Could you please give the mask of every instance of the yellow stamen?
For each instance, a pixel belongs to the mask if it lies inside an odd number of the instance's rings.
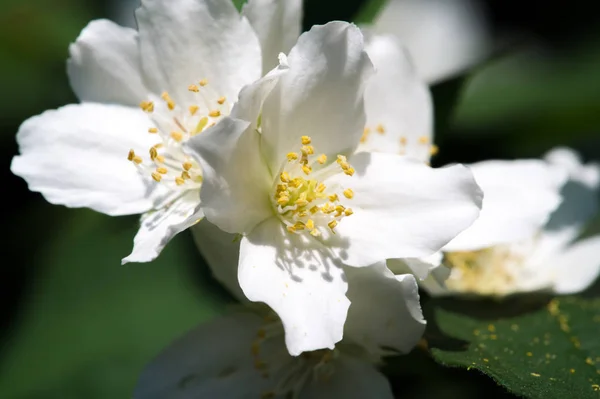
[[[347,162],[347,158],[345,156],[341,155],[337,155],[337,159],[336,162],[341,165],[342,163],[346,163]]]
[[[349,168],[344,170],[344,173],[349,176],[353,176],[355,172],[354,168],[350,168],[352,167]]]
[[[354,197],[354,193],[352,189],[348,188],[343,191],[344,196],[349,199],[352,199]]]
[[[323,193],[326,188],[326,187],[323,183],[319,183],[319,184],[316,189],[315,191],[318,193]]]
[[[425,136],[422,136],[418,138],[418,142],[421,144],[427,144],[429,142],[429,138]]]
[[[297,160],[298,158],[298,154],[294,152],[291,152],[287,154],[287,158],[289,162],[290,161]]]
[[[407,144],[407,138],[405,137],[401,137],[400,139],[400,143],[403,147],[404,146]]]
[[[191,179],[191,175],[187,171],[183,171],[181,174],[181,177],[186,180],[187,180]]]
[[[159,173],[155,172],[154,171],[151,175],[153,179],[157,182],[160,182],[162,178],[162,177]]]
[[[167,92],[163,92],[161,96],[161,97],[167,104],[169,110],[173,110],[175,107],[175,103]]]
[[[168,173],[168,170],[167,169],[163,167],[160,167],[156,169],[156,172],[160,174],[164,174],[163,175]]]
[[[182,165],[183,169],[186,171],[188,171],[192,168],[193,164],[189,162],[184,162]]]
[[[310,155],[314,154],[314,147],[310,145],[304,145],[301,147],[301,151],[303,155]]]
[[[206,79],[202,79],[199,83],[199,85],[203,87],[207,85],[208,84],[208,80]]]
[[[155,160],[156,162],[160,163],[164,163],[165,161],[165,160],[164,156],[160,155],[158,155]]]
[[[285,183],[291,182],[290,181],[290,177],[288,173],[286,172],[282,172],[280,175],[280,180]]]
[[[335,202],[335,201],[339,200],[339,198],[337,194],[331,194],[333,195],[329,195],[328,197],[331,202]]]
[[[220,116],[221,114],[222,113],[218,110],[214,110],[209,112],[209,116],[215,118]]]
[[[329,228],[333,231],[336,226],[337,226],[338,222],[335,220],[333,220],[328,223]]]
[[[133,162],[137,164],[141,164],[143,161],[141,157],[137,156],[136,155],[133,159]]]
[[[353,214],[353,210],[350,208],[346,208],[344,212],[346,216],[349,216]]]
[[[217,101],[218,104],[223,105],[225,103],[226,99],[226,97],[222,96],[224,97],[220,97]]]
[[[196,105],[192,105],[188,107],[189,111],[192,116],[196,114],[198,112],[199,108],[200,107]]]
[[[436,155],[439,151],[439,147],[435,145],[432,145],[430,149],[430,155],[432,156]]]
[[[144,111],[150,113],[154,111],[154,103],[150,101],[142,101],[140,104],[140,108]]]
[[[320,231],[316,229],[312,229],[310,232],[311,235],[316,237],[321,235]]]
[[[183,134],[179,132],[174,132],[176,131],[172,132],[171,131],[170,137],[174,140],[178,142],[181,142],[183,139]]]
[[[377,125],[376,130],[379,134],[383,134],[385,133],[385,129],[383,125],[382,124],[378,124],[380,125]]]
[[[184,179],[180,177],[176,177],[175,180],[176,184],[179,186],[180,186],[184,184],[185,184],[185,180]]]
[[[153,128],[149,128],[148,131],[149,133],[154,134],[158,133],[158,129],[154,127]]]
[[[314,221],[312,219],[308,219],[306,223],[306,225],[305,223],[307,229],[312,230],[315,228]]]
[[[317,159],[318,163],[320,164],[324,164],[327,160],[327,156],[325,154],[321,154]]]
[[[206,117],[202,117],[196,127],[192,133],[192,135],[195,135],[203,131],[206,126],[207,125],[209,120],[208,117],[204,116]]]
[[[311,144],[311,137],[307,136],[302,136],[301,139],[301,141],[303,145],[307,145]]]
[[[277,203],[282,206],[285,206],[289,201],[289,197],[285,196],[282,196],[278,198]]]
[[[133,160],[135,156],[135,153],[133,149],[130,149],[128,153],[128,157],[126,158],[130,161],[134,161]]]
[[[188,90],[192,92],[197,92],[195,93],[199,92],[199,89],[197,85],[193,84],[189,86],[188,85]]]
[[[302,167],[302,171],[307,175],[308,175],[312,172],[312,168],[310,166],[306,165],[305,165],[303,166]]]
[[[314,206],[308,210],[311,212],[309,213],[313,214],[317,213],[319,210],[318,206]]]

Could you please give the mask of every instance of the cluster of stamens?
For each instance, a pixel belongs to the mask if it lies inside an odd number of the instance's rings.
[[[141,171],[150,176],[156,182],[169,182],[184,188],[198,188],[202,181],[202,175],[199,165],[191,158],[183,152],[181,144],[194,136],[215,125],[219,117],[229,112],[225,97],[217,97],[211,93],[205,93],[209,81],[205,79],[189,86],[188,91],[199,94],[197,98],[206,106],[201,108],[198,104],[189,105],[186,110],[179,107],[167,92],[162,93],[161,98],[166,108],[166,112],[157,112],[158,105],[151,101],[144,101],[140,102],[140,108],[148,114],[152,114],[152,118],[155,122],[155,126],[148,129],[148,134],[157,135],[161,142],[150,147],[149,152],[150,163],[144,163],[144,159],[132,149],[128,152],[128,160],[134,163]],[[206,112],[199,112],[204,108]]]
[[[341,219],[353,214],[353,210],[341,204],[338,193],[329,193],[325,184],[309,176],[313,173],[310,158],[315,156],[314,148],[311,144],[311,138],[304,135],[301,139],[302,144],[300,153],[293,152],[287,153],[287,164],[279,174],[273,198],[275,204],[289,232],[295,233],[307,231],[313,236],[317,237],[323,234],[319,227],[326,225],[333,232]],[[344,155],[338,155],[336,161],[343,173],[351,177],[355,172]],[[347,188],[340,193],[349,200],[354,197],[353,189]],[[327,161],[327,157],[324,153],[316,157],[316,162],[320,165],[324,165]]]
[[[373,132],[383,135],[387,133],[386,128],[382,124],[378,124],[375,128],[365,127],[362,135],[360,141],[362,144],[366,143]],[[439,148],[434,144],[430,142],[429,138],[425,136],[417,137],[417,144],[424,147],[424,148],[428,147],[429,155],[432,156],[436,155],[439,151]],[[406,148],[409,143],[409,139],[404,136],[399,137],[400,151],[400,155],[406,155]]]

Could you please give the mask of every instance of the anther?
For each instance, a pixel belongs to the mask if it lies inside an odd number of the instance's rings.
[[[289,162],[290,161],[297,160],[298,158],[298,154],[294,152],[291,152],[287,154],[287,158]]]
[[[315,191],[318,193],[323,193],[326,188],[325,184],[323,183],[319,183],[319,184],[316,189]]]
[[[161,96],[162,99],[166,102],[169,109],[169,110],[173,110],[175,107],[175,103],[167,92],[163,92]]]
[[[150,159],[154,161],[157,157],[158,156],[158,152],[157,152],[156,148],[152,147],[149,150]]]
[[[193,84],[189,86],[188,85],[188,90],[192,92],[197,92],[195,93],[199,92],[199,89],[197,85]]]
[[[338,222],[335,220],[333,220],[328,223],[328,227],[333,231],[336,226],[337,226]]]
[[[382,124],[378,124],[380,125],[377,125],[376,129],[379,134],[383,134],[385,133],[385,129],[383,125]]]
[[[188,107],[189,111],[192,116],[196,114],[199,109],[199,106],[195,105],[192,105]]]
[[[348,167],[350,168],[344,170],[344,173],[349,176],[353,176],[355,172],[355,169],[351,167]]]
[[[154,171],[151,175],[153,179],[157,182],[160,182],[162,178],[162,177],[159,173],[155,172]]]
[[[140,104],[140,108],[144,111],[150,113],[154,111],[154,103],[150,101],[142,101]]]
[[[171,132],[170,137],[174,140],[178,142],[181,142],[183,140],[183,136],[182,133],[173,131],[175,132]]]
[[[192,167],[194,165],[190,162],[184,162],[182,165],[182,166],[185,171],[189,171]]]
[[[204,116],[205,117],[202,117],[194,130],[193,129],[192,135],[195,135],[203,131],[204,129],[207,125],[209,120],[208,117]]]
[[[348,188],[343,191],[344,196],[349,199],[352,199],[354,197],[354,193],[352,189]]]
[[[405,137],[401,137],[400,139],[400,143],[403,147],[404,146],[407,144],[407,138]]]
[[[149,133],[154,134],[158,133],[158,129],[154,127],[153,128],[149,128],[148,131]]]
[[[183,171],[181,174],[181,177],[186,180],[187,180],[191,179],[191,175],[187,171]]]
[[[344,212],[345,214],[345,216],[349,216],[353,214],[353,210],[350,208],[346,208]]]
[[[335,201],[339,200],[339,198],[337,194],[331,194],[333,195],[329,195],[328,197],[331,202],[335,202]]]
[[[311,167],[307,165],[303,165],[302,167],[302,171],[307,175],[308,175],[312,172],[312,168]]]
[[[310,145],[304,145],[301,147],[301,151],[303,155],[310,155],[314,154],[314,147]]]
[[[439,147],[435,145],[432,145],[430,149],[430,155],[432,156],[436,155],[439,151]]]
[[[127,159],[130,161],[133,161],[134,157],[135,157],[135,153],[133,149],[130,149],[128,155]]]
[[[320,164],[324,164],[327,160],[327,156],[324,154],[320,155],[317,159],[318,163]]]
[[[208,84],[208,80],[206,79],[202,79],[199,83],[199,85],[203,87],[207,85]]]
[[[418,138],[418,142],[421,144],[427,144],[429,142],[429,138],[425,136],[422,136]]]
[[[311,235],[316,237],[321,235],[320,231],[316,229],[312,229],[310,232]]]
[[[289,197],[285,196],[282,196],[277,199],[277,203],[282,206],[285,206],[289,201]]]
[[[341,155],[337,155],[337,159],[336,162],[341,165],[342,163],[346,163],[347,162],[347,158],[345,156]]]
[[[221,114],[222,113],[218,110],[214,110],[209,112],[209,116],[215,118],[220,116]]]
[[[315,228],[314,221],[312,219],[308,219],[305,225],[307,229],[312,230]]]
[[[305,145],[311,144],[311,137],[307,136],[302,136],[301,139],[302,144]]]
[[[280,175],[280,180],[285,183],[291,182],[290,181],[290,177],[288,173],[286,172],[282,172]]]
[[[217,101],[218,104],[223,105],[225,103],[226,99],[226,97],[222,96],[224,97],[220,97]]]
[[[184,179],[180,177],[176,177],[175,180],[176,184],[179,186],[180,186],[184,184],[185,184],[185,180]]]
[[[134,163],[139,165],[140,164],[143,162],[142,158],[138,156],[135,156],[133,159],[133,161]]]
[[[168,173],[168,170],[167,169],[163,167],[160,167],[156,169],[156,172],[163,175]]]

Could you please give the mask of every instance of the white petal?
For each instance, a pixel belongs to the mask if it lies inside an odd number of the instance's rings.
[[[499,244],[513,242],[528,238],[537,233],[548,220],[551,214],[559,205],[561,201],[560,191],[567,175],[560,169],[540,160],[518,160],[514,161],[484,161],[469,166],[484,193],[482,210],[479,218],[473,225],[460,234],[445,247],[444,251],[467,251],[480,249]]]
[[[396,35],[408,49],[415,63],[419,75],[427,82],[434,83],[456,73],[478,62],[486,56],[491,46],[486,20],[478,2],[471,0],[390,0],[375,21],[375,31],[379,33],[390,33]]]
[[[175,235],[191,226],[201,220],[203,216],[201,209],[198,209],[199,203],[199,194],[197,190],[188,190],[185,194],[160,209],[146,213],[142,216],[140,228],[134,239],[134,247],[132,253],[121,261],[124,264],[130,262],[148,262],[154,260],[168,243]]]
[[[427,257],[419,258],[388,259],[387,263],[388,267],[395,275],[410,273],[416,276],[420,280],[426,279],[430,274],[435,272],[441,266],[443,258],[443,253],[439,251]],[[444,272],[440,274],[436,274],[436,278],[444,277],[445,272]]]
[[[260,41],[262,50],[263,70],[264,74],[278,64],[278,54],[283,53],[287,54],[295,44],[301,32],[302,18],[303,14],[302,5],[302,0],[249,0],[244,6],[242,10],[242,15],[246,16],[254,29]]]
[[[49,202],[74,207],[87,207],[111,215],[118,215],[142,213],[152,208],[155,200],[165,194],[165,190],[150,179],[144,178],[127,158],[128,152],[132,148],[145,151],[156,142],[147,132],[151,122],[141,110],[120,106],[89,103],[80,105],[69,105],[29,119],[21,125],[17,137],[21,155],[14,158],[11,165],[12,172],[28,181],[30,190],[41,192]]]
[[[175,102],[193,103],[193,93],[188,92],[188,86],[206,78],[209,83],[206,89],[215,93],[215,98],[224,96],[231,101],[237,100],[238,92],[244,86],[261,77],[261,58],[259,41],[247,20],[239,15],[231,1],[215,0],[143,0],[141,8],[136,13],[140,35],[140,44],[143,66],[149,86],[156,94],[168,90]]]
[[[563,169],[569,176],[567,183],[562,188],[561,194],[564,199],[558,208],[551,216],[544,230],[540,245],[540,250],[555,251],[571,242],[581,233],[585,226],[596,214],[598,210],[598,190],[600,182],[600,165],[593,163],[585,165],[581,162],[579,155],[569,148],[557,148],[547,154],[544,158],[552,164]]]
[[[243,291],[251,301],[266,303],[277,313],[282,320],[286,334],[286,345],[291,355],[295,356],[305,351],[327,348],[332,349],[336,343],[342,339],[344,323],[350,302],[345,295],[347,284],[340,264],[325,247],[318,247],[315,240],[311,240],[312,247],[308,245],[306,237],[288,233],[278,219],[272,217],[261,224],[250,234],[242,239],[240,251],[239,281]]]
[[[596,236],[577,242],[553,258],[548,260],[548,266],[555,275],[554,282],[554,292],[561,294],[573,294],[582,291],[594,283],[600,274],[600,236]]]
[[[137,106],[141,101],[146,99],[148,92],[143,83],[138,42],[138,33],[133,29],[121,27],[108,20],[94,20],[81,33],[76,42],[69,47],[70,58],[67,63],[67,69],[72,88],[80,101],[123,104],[124,105]]]
[[[146,366],[139,379],[133,397],[137,399],[162,399],[167,398],[178,399],[213,398],[244,399],[250,397],[260,398],[262,393],[273,383],[262,377],[260,372],[254,368],[251,346],[261,325],[261,318],[249,313],[241,313],[217,319],[199,326],[174,342]]]
[[[227,117],[212,128],[188,141],[187,147],[201,165],[204,179],[201,192],[201,199],[206,218],[223,230],[230,233],[248,233],[259,223],[272,215],[273,211],[268,197],[273,181],[260,153],[260,134],[250,127],[248,122]]]
[[[226,233],[211,223],[206,219],[191,228],[194,238],[196,244],[210,268],[215,278],[220,282],[240,301],[248,301],[240,288],[238,280],[238,267],[240,243],[240,238],[232,234]]]
[[[315,379],[314,378],[312,383],[305,388],[300,395],[300,399],[329,399],[333,398],[356,399],[372,398],[383,399],[393,399],[394,397],[387,378],[382,374],[371,364],[362,360],[348,356],[340,356],[335,365],[335,371],[332,376],[324,381]]]
[[[432,255],[473,222],[478,217],[482,194],[468,169],[460,165],[436,169],[431,168],[422,163],[405,157],[382,153],[359,153],[348,160],[357,172],[352,178],[341,173],[325,181],[326,186],[335,185],[354,190],[354,198],[343,202],[344,206],[353,208],[354,214],[343,219],[336,228],[337,235],[346,248],[339,253],[344,263],[353,266],[366,266],[389,258],[412,258]]]
[[[280,80],[278,85],[265,101],[262,117],[262,131],[264,139],[264,151],[272,170],[278,170],[289,151],[299,151],[301,136],[308,135],[312,137],[315,151],[335,157],[337,153],[352,153],[358,144],[365,124],[365,117],[363,103],[363,91],[366,78],[372,73],[372,66],[363,48],[363,40],[362,35],[356,26],[343,22],[331,22],[322,26],[315,26],[308,32],[301,35],[296,45],[289,54],[288,61],[290,69]]]
[[[374,76],[369,80],[365,93],[365,106],[367,118],[367,129],[361,140],[359,150],[388,152],[410,156],[425,162],[429,161],[431,153],[431,145],[433,138],[433,106],[431,97],[428,87],[417,75],[405,51],[393,37],[374,35],[367,42],[366,50],[376,69]]]
[[[361,268],[347,268],[346,273],[349,287],[347,295],[351,302],[345,327],[345,337],[375,351],[380,347],[393,348],[402,353],[408,353],[418,342],[424,333],[425,325],[419,302],[418,286],[414,277],[408,274],[396,276],[382,262],[372,266]]]

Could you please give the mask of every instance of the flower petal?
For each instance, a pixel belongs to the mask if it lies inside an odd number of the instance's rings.
[[[552,259],[548,260],[548,266],[555,275],[554,282],[554,292],[561,294],[573,294],[584,290],[588,287],[593,284],[600,274],[600,236],[595,236],[590,238],[577,242]]]
[[[202,168],[204,179],[201,194],[201,199],[206,218],[223,230],[230,233],[248,233],[259,223],[272,215],[268,194],[272,184],[270,174],[261,157],[259,144],[260,136],[258,132],[250,127],[248,122],[227,117],[213,127],[187,142],[187,150],[194,155]]]
[[[584,165],[577,153],[567,148],[557,148],[548,153],[545,158],[548,162],[564,170],[568,175],[568,180],[562,188],[561,194],[563,198],[562,203],[552,215],[544,229],[541,246],[545,249],[552,251],[564,246],[575,239],[582,231],[585,226],[598,211],[598,191],[600,184],[600,166],[595,163]]]
[[[238,267],[240,248],[240,239],[236,236],[223,231],[211,223],[207,220],[203,220],[202,222],[195,225],[190,229],[193,234],[195,243],[209,266],[215,278],[220,282],[241,302],[248,301],[240,288],[238,280]]]
[[[158,399],[221,398],[242,399],[250,397],[258,398],[273,384],[270,380],[262,377],[260,371],[255,369],[251,350],[252,344],[261,325],[261,318],[251,313],[241,313],[219,318],[208,323],[202,324],[174,342],[146,366],[139,379],[133,397],[137,399]]]
[[[266,303],[278,314],[282,321],[286,334],[286,345],[291,355],[295,356],[305,351],[331,348],[342,339],[344,323],[350,302],[345,295],[347,285],[341,266],[326,247],[318,247],[315,240],[305,241],[306,237],[287,233],[278,219],[272,217],[263,222],[250,234],[242,239],[240,251],[239,280],[242,289],[250,301]]]
[[[334,157],[339,153],[352,154],[359,142],[365,123],[365,117],[363,103],[363,92],[366,79],[372,71],[372,66],[363,48],[363,40],[362,35],[356,26],[343,22],[331,22],[322,26],[315,26],[308,32],[301,35],[288,57],[290,69],[280,80],[278,85],[265,101],[262,117],[262,133],[264,140],[264,153],[272,170],[278,170],[288,152],[299,150],[301,136],[308,135],[312,137],[315,150]]]
[[[413,276],[407,274],[396,276],[386,267],[385,263],[381,262],[372,266],[361,268],[346,268],[349,289],[347,295],[351,302],[345,327],[345,337],[360,344],[376,353],[378,348],[383,347],[393,348],[402,353],[407,353],[416,345],[423,335],[426,323],[423,317],[420,306],[417,282]]]
[[[203,213],[199,206],[199,194],[197,190],[189,190],[171,203],[164,206],[157,210],[146,213],[142,216],[140,228],[134,239],[134,247],[132,253],[122,260],[122,264],[133,262],[149,262],[157,258],[162,250],[175,235],[193,225],[203,218]]]
[[[361,139],[360,151],[373,151],[388,152],[410,156],[425,162],[429,161],[432,151],[433,125],[433,106],[431,96],[427,85],[417,76],[406,52],[393,37],[374,35],[367,42],[366,50],[376,69],[376,73],[368,82],[365,93],[365,106],[367,118],[367,126]]]
[[[563,171],[541,160],[492,161],[477,162],[469,167],[484,193],[482,210],[478,220],[444,247],[444,251],[468,251],[480,249],[499,244],[514,242],[531,237],[547,222],[551,214],[561,202],[560,190],[565,181],[566,175]]]
[[[305,399],[328,399],[333,398],[356,399],[370,398],[385,399],[393,399],[394,396],[387,378],[368,362],[348,356],[341,356],[336,360],[335,367],[335,371],[332,376],[324,381],[319,379],[313,379],[311,383],[301,393],[300,398]]]
[[[69,47],[70,58],[67,63],[67,70],[72,88],[80,101],[85,102],[115,103],[125,105],[136,106],[147,97],[148,91],[143,84],[138,43],[138,34],[135,30],[119,26],[109,20],[96,20],[91,22],[83,30],[75,43]]]
[[[156,94],[168,90],[174,100],[185,104],[194,102],[194,93],[188,92],[188,86],[203,79],[207,79],[211,91],[215,93],[215,98],[224,96],[234,102],[241,88],[261,77],[261,51],[258,39],[246,18],[240,16],[231,1],[215,0],[143,0],[141,8],[136,12],[140,35],[140,44],[143,66],[148,85]]]
[[[263,73],[265,73],[277,65],[279,53],[288,53],[294,45],[300,35],[303,12],[302,7],[302,0],[249,0],[244,6],[242,10],[242,15],[246,16],[254,29],[261,43],[263,67]]]
[[[362,152],[348,160],[357,172],[351,177],[340,173],[324,182],[328,187],[338,185],[343,189],[350,188],[355,192],[353,199],[344,202],[344,206],[353,208],[354,214],[342,220],[336,228],[337,236],[345,245],[345,251],[338,251],[345,264],[353,266],[367,266],[386,259],[425,257],[433,254],[473,222],[479,214],[482,194],[468,169],[460,165],[433,169],[418,161],[391,154]]]
[[[396,35],[408,49],[414,61],[419,75],[427,82],[431,84],[453,75],[483,59],[489,51],[491,46],[485,15],[477,2],[472,0],[391,0],[381,12],[374,24],[375,31],[383,34],[390,33]]]
[[[118,215],[142,213],[152,208],[156,200],[165,194],[164,188],[142,177],[136,168],[126,159],[130,148],[148,148],[155,144],[151,135],[146,134],[150,121],[141,110],[120,106],[88,103],[80,105],[69,105],[56,110],[49,111],[29,119],[22,124],[17,135],[21,154],[12,159],[11,171],[28,182],[30,190],[41,192],[49,202],[74,207],[87,207],[111,215]]]

